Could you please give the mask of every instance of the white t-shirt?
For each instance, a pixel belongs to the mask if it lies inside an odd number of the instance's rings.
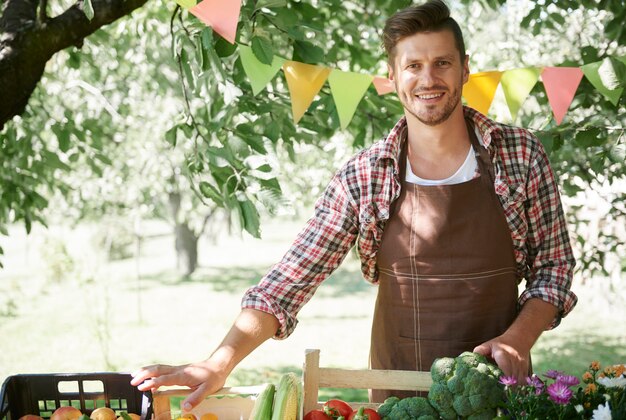
[[[447,185],[457,184],[469,181],[473,179],[477,168],[477,161],[473,147],[471,144],[466,158],[464,162],[453,175],[445,179],[435,180],[424,179],[419,177],[413,173],[408,158],[406,164],[406,182],[424,186]]]

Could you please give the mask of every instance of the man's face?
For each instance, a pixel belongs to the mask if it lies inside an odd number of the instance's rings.
[[[453,33],[449,31],[416,33],[401,40],[396,44],[393,66],[389,65],[389,78],[394,82],[398,96],[406,112],[412,115],[424,124],[434,126],[442,123],[448,119],[455,109],[460,108],[461,101],[462,87],[469,77],[468,56],[461,62],[460,53],[456,47]]]

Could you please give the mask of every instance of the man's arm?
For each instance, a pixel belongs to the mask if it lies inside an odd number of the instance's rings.
[[[133,378],[131,384],[137,386],[140,391],[154,390],[161,386],[180,385],[189,387],[194,391],[183,401],[183,409],[190,410],[197,405],[208,395],[217,391],[222,388],[228,376],[237,365],[243,359],[264,342],[275,335],[279,327],[279,323],[275,316],[267,313],[251,309],[243,309],[238,316],[222,342],[208,359],[201,362],[178,366],[162,365],[153,365],[142,368],[132,374]]]
[[[558,311],[557,307],[538,298],[531,298],[525,303],[516,319],[508,329],[501,335],[476,347],[473,351],[494,359],[505,375],[516,377],[519,384],[525,384],[525,379],[529,374],[530,351],[542,332],[546,330],[553,321]]]

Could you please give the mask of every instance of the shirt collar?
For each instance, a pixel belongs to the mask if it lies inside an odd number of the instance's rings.
[[[386,159],[392,159],[397,167],[397,161],[400,154],[400,150],[407,136],[407,126],[406,117],[403,116],[394,126],[383,143],[382,148],[377,160]],[[481,113],[467,106],[463,106],[464,115],[471,120],[478,129],[481,135],[479,140],[486,149],[490,146],[492,139],[492,134],[501,132],[501,128],[498,124]]]

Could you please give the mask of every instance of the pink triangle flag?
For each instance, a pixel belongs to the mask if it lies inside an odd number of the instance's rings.
[[[241,0],[203,0],[188,11],[207,25],[212,27],[215,32],[234,45],[236,35],[237,25],[239,18],[241,6]]]
[[[556,121],[557,125],[561,123],[572,101],[578,87],[583,76],[583,71],[577,67],[545,67],[541,75],[545,90]]]
[[[372,82],[378,94],[379,95],[383,95],[395,91],[394,85],[387,77],[379,76],[375,76]]]

